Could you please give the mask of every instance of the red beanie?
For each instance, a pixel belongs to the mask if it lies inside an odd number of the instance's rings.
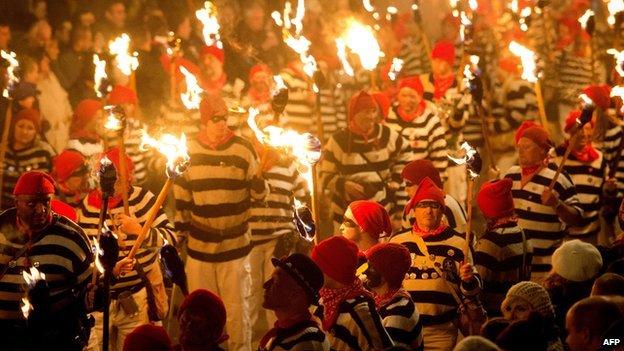
[[[136,328],[126,336],[123,346],[123,351],[172,351],[172,341],[163,327],[149,324],[145,324]]]
[[[380,243],[375,245],[365,252],[366,257],[369,265],[384,278],[391,288],[400,288],[407,272],[411,266],[411,256],[409,251],[404,245],[395,243]]]
[[[353,283],[356,278],[356,271],[358,264],[358,248],[353,242],[341,236],[335,236],[322,241],[313,248],[311,255],[312,260],[316,263],[324,274],[337,281],[342,284],[349,285]]]
[[[431,55],[432,59],[439,59],[448,62],[450,66],[453,66],[455,61],[455,48],[454,44],[450,41],[443,40],[437,42],[432,50]]]
[[[96,114],[99,110],[103,109],[103,105],[100,101],[93,99],[87,99],[81,101],[74,110],[74,116],[71,123],[70,134],[73,134],[77,132],[82,131],[85,127],[90,122],[94,119]]]
[[[105,155],[113,164],[116,170],[119,172],[120,161],[119,154],[119,148],[117,147],[113,147],[107,151]],[[129,176],[133,174],[134,170],[134,164],[130,157],[129,158],[126,154],[125,156],[125,160],[127,173]]]
[[[35,109],[31,108],[27,108],[19,111],[14,117],[12,123],[14,127],[19,120],[28,120],[33,123],[34,127],[38,132],[40,130],[41,120],[41,115],[39,111]]]
[[[439,188],[443,188],[443,184],[438,171],[430,160],[424,159],[418,159],[407,164],[404,168],[402,172],[402,178],[409,181],[415,185],[419,185],[424,178],[428,178],[433,181],[435,185]]]
[[[378,106],[385,121],[385,119],[387,119],[391,103],[387,96],[384,93],[380,92],[376,92],[372,94],[372,95]]]
[[[201,53],[202,57],[207,55],[211,55],[218,59],[221,63],[224,63],[225,56],[223,50],[215,46],[203,46]]]
[[[13,195],[40,195],[55,194],[55,186],[54,179],[47,173],[40,171],[27,171],[21,175],[17,181],[13,191]]]
[[[375,109],[378,107],[375,99],[370,94],[365,91],[360,91],[352,96],[349,102],[349,121],[351,121],[355,115],[361,111],[369,109]]]
[[[503,179],[487,182],[483,184],[476,198],[479,208],[486,218],[491,219],[506,217],[513,215],[514,207],[513,199],[511,190],[513,182],[510,178],[504,178]]]
[[[577,119],[579,119],[581,115],[581,111],[575,110],[571,110],[573,111],[570,111],[565,121],[565,123],[564,132],[568,133],[574,126],[576,123]],[[594,119],[592,118],[589,122],[593,127],[595,124]]]
[[[201,123],[205,124],[214,116],[227,116],[228,112],[228,109],[225,102],[221,96],[217,94],[210,94],[203,98],[200,104],[200,109]]]
[[[548,151],[553,145],[548,133],[542,126],[532,121],[524,121],[519,127],[516,132],[515,137],[515,144],[517,145],[520,139],[524,137],[530,139],[539,146]]]
[[[425,177],[421,182],[416,192],[405,207],[405,214],[409,213],[419,202],[426,200],[434,201],[444,207],[445,205],[445,195],[443,190],[435,185],[435,184],[429,177]]]
[[[610,96],[611,90],[609,86],[605,84],[597,84],[593,85],[589,85],[581,91],[586,95],[601,109],[605,111],[609,108],[611,104],[611,100]]]
[[[272,72],[268,65],[261,63],[260,63],[251,67],[249,74],[248,80],[251,81],[254,76],[258,73],[262,72],[267,73],[270,77],[272,74]]]
[[[515,56],[508,56],[510,57],[505,57],[500,59],[499,62],[499,67],[506,72],[514,74],[520,74],[520,67],[521,63],[519,58]]]
[[[409,76],[411,77],[407,77],[400,80],[398,85],[400,90],[406,87],[414,90],[421,96],[423,96],[424,89],[421,81],[419,77],[417,76]]]
[[[73,207],[68,204],[57,199],[52,199],[50,203],[50,204],[52,211],[69,219],[73,221],[73,222],[77,222],[77,213],[74,207]]]
[[[108,97],[108,103],[112,105],[133,104],[137,104],[138,100],[137,96],[135,91],[125,86],[118,84],[113,88]]]
[[[359,200],[353,202],[348,206],[353,216],[359,227],[363,229],[367,234],[371,235],[376,241],[381,237],[389,236],[392,232],[392,230],[390,218],[385,208],[375,201],[363,200]]]
[[[82,168],[86,166],[86,160],[84,156],[79,152],[74,150],[64,150],[61,154],[57,155],[53,160],[53,165],[52,174],[55,179],[59,182],[64,182],[69,178],[77,171]]]
[[[225,306],[221,298],[212,292],[204,289],[198,289],[189,294],[183,301],[178,310],[178,318],[180,318],[186,310],[192,310],[209,315],[208,321],[211,325],[206,330],[207,333],[211,333],[212,338],[214,342],[219,343],[227,340],[228,336],[224,333],[224,329],[227,315]]]

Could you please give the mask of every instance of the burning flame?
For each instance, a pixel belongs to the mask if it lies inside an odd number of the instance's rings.
[[[624,51],[619,51],[613,48],[607,50],[607,53],[613,55],[616,61],[616,63],[615,68],[618,74],[622,77],[624,77]]]
[[[374,8],[371,3],[370,0],[362,0],[363,6],[367,12],[373,12],[374,10]]]
[[[585,94],[583,93],[579,95],[579,98],[582,100],[583,104],[583,108],[589,107],[595,105],[594,101],[588,96]]]
[[[201,22],[203,26],[202,33],[206,45],[211,46],[216,46],[222,50],[223,47],[219,33],[220,27],[217,17],[217,8],[215,4],[209,1],[204,1],[204,8],[200,9],[195,12],[196,18]]]
[[[470,166],[470,164],[477,153],[476,149],[474,149],[471,145],[466,142],[463,142],[460,147],[464,154],[464,156],[460,158],[453,157],[450,155],[446,155],[449,159],[458,165],[466,164],[468,170],[469,176],[473,179],[477,177],[479,173],[475,173]]]
[[[282,90],[287,89],[287,87],[283,79],[280,75],[275,75],[274,74],[273,79],[275,83],[274,89],[272,91],[271,95],[274,96]]]
[[[459,0],[449,0],[449,6],[450,6],[452,11],[452,15],[455,17],[459,17],[458,4]]]
[[[343,33],[342,38],[347,47],[354,53],[359,56],[362,67],[370,72],[377,67],[380,58],[384,56],[376,39],[371,28],[363,24],[352,18],[348,20],[347,30]]]
[[[33,306],[30,303],[29,299],[26,297],[22,297],[22,302],[21,311],[25,319],[28,319],[30,312],[34,310]]]
[[[184,75],[185,79],[186,87],[186,91],[180,94],[180,98],[182,102],[187,109],[199,109],[201,101],[201,96],[204,91],[200,86],[196,77],[189,71],[183,66],[179,66],[180,72]]]
[[[471,27],[472,23],[470,19],[464,11],[463,10],[460,14],[460,38],[462,42],[465,40],[466,28]]]
[[[538,82],[537,71],[535,53],[529,49],[514,41],[511,41],[509,45],[509,49],[511,53],[520,58],[523,66],[522,78],[532,83]]]
[[[44,273],[39,271],[36,267],[30,267],[29,272],[25,270],[23,271],[22,272],[23,277],[29,288],[33,288],[36,284],[38,281],[45,280],[45,275]]]
[[[9,89],[14,87],[19,81],[19,78],[16,76],[15,71],[19,66],[19,63],[14,52],[8,52],[8,53],[1,49],[0,53],[1,57],[7,61],[8,61],[9,65],[7,69],[8,80],[6,84],[6,87],[3,92],[3,96],[6,98],[9,98]]]
[[[593,16],[594,16],[594,12],[590,9],[587,9],[583,15],[578,19],[578,21],[581,25],[581,26],[584,30],[586,29],[588,20]]]
[[[93,64],[95,65],[94,80],[94,89],[97,97],[102,99],[103,95],[101,89],[103,83],[108,77],[106,70],[106,61],[102,59],[101,61],[97,54],[93,54]]]
[[[122,127],[122,123],[120,119],[117,116],[114,111],[114,106],[112,105],[108,105],[110,106],[105,106],[104,109],[109,112],[108,113],[106,121],[104,127],[105,129],[113,131],[119,131]]]
[[[161,135],[159,139],[154,139],[144,130],[142,130],[142,137],[141,148],[151,147],[163,154],[167,160],[167,176],[170,178],[174,178],[181,175],[186,169],[190,160],[186,142],[186,137],[184,133],[178,138],[173,135],[168,133]]]
[[[337,40],[336,38],[337,51],[337,55],[341,62],[345,73],[346,74],[352,77],[355,75],[354,71],[349,62],[347,58],[346,47],[346,45],[343,39],[339,38]]]
[[[472,11],[476,11],[478,7],[478,1],[476,0],[468,0],[469,6]]]
[[[115,56],[116,66],[124,75],[129,76],[131,75],[133,71],[137,69],[139,64],[136,55],[138,54],[130,55],[129,53],[130,41],[130,37],[125,32],[118,37],[109,43],[109,50],[111,55]]]
[[[610,0],[607,5],[607,10],[608,8],[609,15],[607,19],[608,24],[612,26],[614,25],[616,21],[615,16],[619,13],[623,11],[624,11],[624,0]]]
[[[390,80],[395,81],[397,78],[403,67],[404,63],[403,59],[397,58],[393,58],[391,66],[389,72],[388,71],[388,76]]]

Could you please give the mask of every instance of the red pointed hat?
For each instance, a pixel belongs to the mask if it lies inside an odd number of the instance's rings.
[[[414,90],[421,96],[423,95],[424,89],[421,81],[419,77],[417,76],[409,76],[411,77],[407,77],[400,80],[398,86],[399,86],[399,90],[406,87]]]
[[[424,159],[420,159],[409,162],[404,168],[402,172],[402,178],[410,182],[415,185],[419,185],[424,178],[428,178],[434,182],[438,188],[443,188],[443,184],[438,171],[430,160]]]
[[[367,233],[377,240],[382,236],[389,236],[392,232],[392,228],[390,218],[385,208],[375,201],[363,200],[353,201],[348,206],[357,224]]]
[[[351,121],[355,115],[361,111],[369,109],[378,108],[377,103],[373,96],[367,92],[362,90],[352,96],[349,102],[349,112],[348,110],[349,121]]]
[[[445,206],[444,196],[445,197],[444,191],[441,188],[437,187],[435,183],[429,178],[425,177],[421,182],[416,192],[405,207],[405,214],[409,213],[419,202],[426,200],[434,201],[441,205],[441,206]]]
[[[487,182],[483,184],[476,198],[478,206],[486,218],[491,219],[506,217],[513,215],[514,207],[513,199],[511,189],[512,189],[513,181],[508,178],[503,178],[503,179]]]
[[[322,241],[313,248],[311,255],[312,260],[314,261],[324,274],[337,281],[343,284],[348,285],[352,284],[356,278],[356,272],[358,264],[358,248],[353,242],[341,236],[335,236]]]
[[[225,324],[227,315],[225,306],[222,299],[219,296],[208,290],[203,289],[199,289],[190,293],[183,301],[178,310],[178,319],[182,316],[185,311],[190,310],[205,314],[210,317],[208,320],[210,325],[206,330],[206,332],[210,333],[211,341],[219,343],[228,339],[228,335],[224,333]]]
[[[610,98],[611,89],[608,85],[604,84],[593,84],[595,85],[590,85],[584,88],[582,91],[585,94],[600,108],[605,112],[611,105],[611,96]]]
[[[22,174],[17,181],[13,191],[13,195],[46,195],[55,193],[55,183],[53,178],[47,173],[40,171],[29,171]]]
[[[453,42],[445,40],[437,42],[432,50],[431,55],[432,59],[439,59],[448,62],[452,66],[455,61],[455,47]]]
[[[81,101],[80,101],[74,110],[74,116],[71,123],[70,134],[73,134],[83,130],[86,126],[91,121],[95,118],[97,112],[103,108],[102,102],[94,99],[86,99]]]

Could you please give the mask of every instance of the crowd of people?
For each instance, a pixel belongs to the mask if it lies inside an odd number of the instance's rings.
[[[2,137],[0,152],[0,350],[102,350],[105,338],[111,351],[440,350],[614,350],[624,348],[624,114],[617,90],[624,68],[606,49],[620,49],[622,18],[609,19],[606,2],[596,0],[508,1],[496,0],[460,1],[455,9],[440,5],[429,13],[410,1],[283,1],[33,0],[0,2],[0,68]],[[366,69],[355,52],[340,56],[334,40],[356,20],[369,26],[384,54],[375,70]],[[320,159],[312,171],[291,149],[271,146],[260,134],[268,128],[313,134],[320,142]],[[144,135],[184,134],[189,162],[174,168],[158,149],[144,147]],[[308,37],[318,73],[310,76],[300,54],[285,39],[294,34]],[[109,44],[127,36],[135,65],[129,74],[122,69]],[[527,80],[526,63],[509,48],[520,43],[538,57],[539,83]],[[216,9],[219,36],[208,44],[198,9]],[[279,21],[306,10],[296,34]],[[184,94],[193,89],[191,75],[202,92],[195,104]],[[117,175],[111,191],[105,189],[107,167]],[[310,207],[314,221],[302,220],[301,203]],[[171,256],[183,259],[183,270],[170,269]],[[592,8],[591,26],[578,19]],[[438,34],[427,29],[432,22],[442,23]],[[103,80],[97,62],[107,63]],[[118,252],[102,244],[113,239]]]

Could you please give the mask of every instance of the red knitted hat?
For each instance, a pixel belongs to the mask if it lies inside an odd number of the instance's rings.
[[[414,90],[421,96],[423,95],[424,89],[421,81],[419,77],[417,76],[409,76],[411,77],[407,77],[400,80],[398,85],[399,89],[400,90],[406,87]]]
[[[438,171],[430,160],[424,159],[418,159],[407,164],[404,168],[402,172],[402,178],[410,182],[415,185],[419,185],[422,181],[426,177],[433,181],[438,188],[443,188],[443,184]]]
[[[548,151],[553,145],[548,133],[542,126],[532,121],[524,121],[519,127],[516,132],[515,137],[515,144],[517,145],[520,139],[524,137],[530,139],[539,146]]]
[[[118,84],[113,88],[108,97],[108,103],[112,105],[133,104],[138,104],[138,99],[137,95],[135,91],[125,86]]]
[[[180,318],[185,311],[190,309],[205,314],[209,316],[208,320],[211,325],[206,330],[206,332],[210,333],[215,342],[219,343],[228,339],[228,335],[224,334],[224,329],[227,315],[225,306],[221,298],[212,292],[204,289],[198,289],[189,294],[184,300],[180,306],[178,312],[178,318]]]
[[[401,286],[406,274],[411,266],[411,258],[409,250],[404,245],[395,243],[380,243],[375,245],[365,252],[368,264],[386,280],[391,288],[399,288]]]
[[[486,218],[491,219],[506,217],[513,215],[514,205],[511,190],[513,182],[510,178],[504,178],[503,179],[487,182],[483,184],[476,198],[478,206]]]
[[[100,101],[93,99],[85,99],[78,104],[74,110],[74,116],[71,123],[70,134],[75,133],[84,129],[87,124],[95,118],[97,111],[103,109],[103,105]]]
[[[341,236],[335,236],[322,241],[313,248],[311,255],[312,260],[316,263],[324,274],[337,281],[343,284],[348,285],[352,284],[356,278],[356,271],[358,263],[358,248],[353,242]]]
[[[205,124],[214,116],[227,116],[228,113],[228,109],[225,102],[221,96],[217,94],[210,94],[203,98],[200,104],[200,109],[201,123]]]
[[[57,199],[52,199],[50,203],[50,204],[52,211],[58,214],[68,218],[74,222],[77,222],[77,213],[74,207],[73,207],[68,204]]]
[[[432,59],[439,59],[445,61],[449,63],[449,65],[453,66],[455,59],[455,47],[453,42],[445,40],[437,42],[432,50],[431,55]]]
[[[52,174],[55,179],[60,182],[64,182],[69,178],[77,171],[84,168],[86,165],[86,160],[84,156],[79,152],[74,150],[65,150],[53,159],[53,165]]]
[[[20,110],[13,119],[12,123],[13,127],[18,121],[23,120],[28,120],[32,122],[36,130],[39,131],[41,126],[41,115],[39,111],[35,109],[31,108],[28,108]]]
[[[107,151],[105,155],[113,164],[116,170],[119,172],[120,162],[119,148],[117,147],[113,147]],[[130,157],[129,158],[126,154],[125,159],[127,174],[130,175],[128,176],[133,175],[134,169],[134,164]]]
[[[47,173],[40,171],[27,171],[19,177],[13,190],[13,195],[40,195],[55,194],[55,183],[53,178]]]
[[[202,57],[206,55],[211,55],[218,59],[219,61],[223,63],[225,59],[225,55],[223,50],[215,46],[203,46],[201,53]]]
[[[348,206],[353,216],[359,227],[363,229],[367,234],[371,235],[376,241],[381,237],[387,236],[391,234],[392,230],[390,218],[385,208],[375,201],[363,200],[359,200],[353,202]]]
[[[252,66],[249,72],[249,75],[248,80],[251,81],[254,76],[258,73],[262,72],[266,73],[271,76],[272,72],[268,65],[261,63],[259,63],[253,66]]]
[[[441,188],[437,187],[435,183],[429,178],[425,177],[421,182],[416,192],[405,207],[405,214],[409,213],[419,202],[426,200],[434,201],[441,205],[441,206],[445,206],[444,196],[445,197],[444,191]]]
[[[520,71],[520,66],[521,64],[520,59],[515,56],[510,56],[502,58],[499,61],[499,67],[503,70],[510,73],[514,74],[518,74],[522,71]]]
[[[377,109],[377,103],[373,96],[367,92],[362,90],[352,96],[349,102],[349,121],[351,121],[356,114],[361,111],[369,109]]]
[[[601,109],[605,111],[610,107],[611,103],[611,98],[610,96],[611,90],[609,86],[605,84],[593,84],[595,85],[590,85],[584,88],[582,91],[585,94]]]
[[[136,328],[126,336],[123,346],[123,351],[172,351],[172,341],[163,327],[149,324],[145,324]]]
[[[372,95],[378,106],[385,121],[385,119],[387,119],[391,103],[387,96],[383,93],[381,92],[376,92],[372,94]]]
[[[573,128],[576,123],[577,119],[579,119],[582,113],[578,110],[571,110],[565,120],[564,132],[565,130],[566,134],[568,132]],[[595,122],[593,118],[588,122],[594,127],[595,123]]]

